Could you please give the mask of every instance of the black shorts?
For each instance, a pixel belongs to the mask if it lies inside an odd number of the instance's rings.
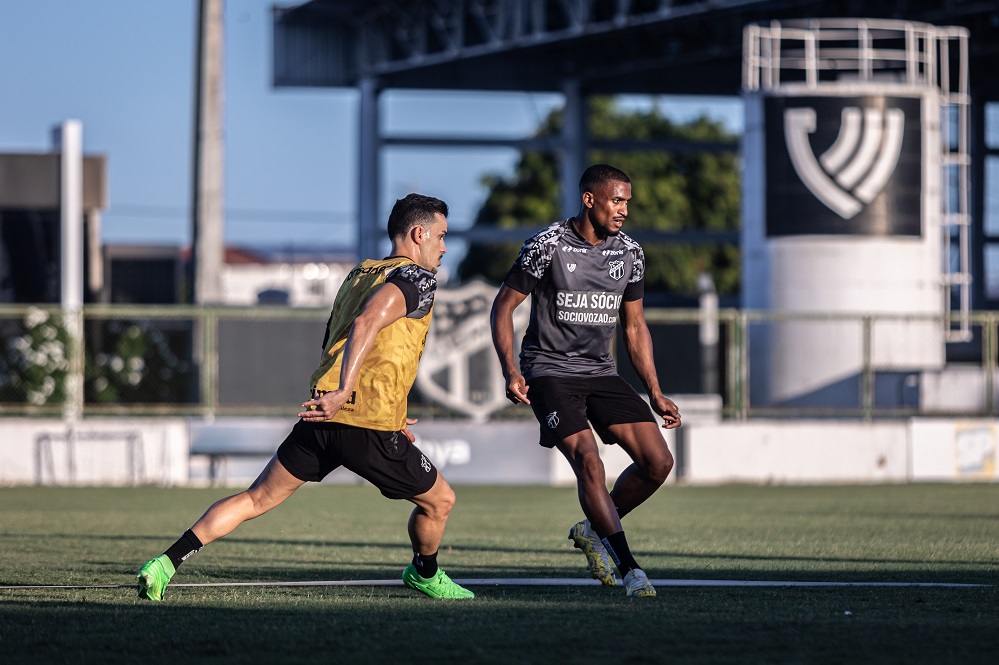
[[[540,427],[540,445],[550,448],[566,437],[589,428],[590,422],[604,444],[614,444],[619,442],[607,429],[612,425],[641,422],[658,422],[649,406],[630,385],[619,376],[614,376],[573,378],[549,376],[537,377],[530,381],[528,397]]]
[[[338,467],[343,466],[371,483],[389,499],[408,499],[429,491],[436,482],[438,471],[425,455],[401,432],[381,431],[328,422],[308,423],[300,420],[276,452],[278,459],[290,473],[300,480],[318,482]]]

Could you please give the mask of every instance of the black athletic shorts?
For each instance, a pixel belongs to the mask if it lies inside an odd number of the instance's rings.
[[[619,443],[608,429],[612,425],[641,422],[658,422],[650,407],[629,384],[619,376],[614,376],[575,378],[548,376],[537,377],[529,381],[528,399],[540,425],[540,445],[550,448],[566,437],[589,428],[590,422],[602,441],[607,444]]]
[[[371,483],[389,499],[408,499],[429,491],[436,482],[438,471],[426,456],[401,432],[381,431],[328,422],[310,423],[300,420],[278,449],[277,454],[279,460],[290,473],[300,480],[318,482],[338,467],[343,466]]]

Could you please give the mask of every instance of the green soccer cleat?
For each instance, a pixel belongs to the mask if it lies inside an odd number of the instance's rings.
[[[176,571],[168,555],[164,554],[145,563],[138,572],[138,598],[143,599],[162,601],[165,588]]]
[[[626,595],[630,597],[656,597],[656,591],[645,572],[640,569],[636,568],[628,572],[624,577],[624,584],[626,588]]]
[[[615,586],[616,582],[607,551],[600,539],[590,526],[588,520],[577,522],[570,530],[568,538],[573,541],[575,547],[582,550],[587,560],[587,568],[593,578],[601,581],[603,586]]]
[[[410,564],[403,572],[402,578],[405,585],[434,598],[463,599],[469,599],[474,598],[474,593],[462,587],[456,583],[441,569],[430,579],[425,579],[418,574],[414,565]]]

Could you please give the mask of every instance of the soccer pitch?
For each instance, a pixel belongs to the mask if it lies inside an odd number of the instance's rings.
[[[165,603],[139,602],[131,585],[139,564],[164,550],[212,501],[234,490],[134,488],[0,488],[0,586],[72,585],[110,588],[0,589],[0,663],[344,662],[351,663],[548,663],[556,661],[707,663],[993,663],[999,650],[999,484],[824,487],[666,487],[624,521],[633,550],[650,577],[663,582],[655,599],[627,599],[621,586],[475,584],[473,601],[434,601],[399,585],[317,586],[168,586]],[[369,486],[306,486],[289,501],[192,557],[173,578],[176,584],[396,580],[411,556],[405,529],[411,503],[387,501]],[[586,579],[584,561],[565,536],[580,514],[574,488],[460,486],[439,561],[454,579]],[[900,586],[710,585],[719,582],[769,582],[906,583]]]

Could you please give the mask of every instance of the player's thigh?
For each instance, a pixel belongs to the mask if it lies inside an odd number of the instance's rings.
[[[320,482],[323,478],[341,465],[340,454],[340,443],[345,426],[327,422],[312,423],[299,420],[277,450],[277,457],[283,466],[291,475],[304,482]]]
[[[576,470],[585,464],[600,462],[598,443],[591,429],[587,425],[586,429],[577,432],[557,441],[555,446]]]
[[[386,497],[392,499],[409,499],[433,490],[440,474],[430,460],[400,431],[387,432],[354,427],[349,433],[349,438],[343,440],[341,457],[342,465],[371,483]]]
[[[673,457],[657,423],[642,422],[615,424],[608,428],[611,436],[638,466],[647,469],[660,470],[667,474],[673,465]]]
[[[279,504],[286,499],[306,482],[298,478],[288,471],[275,454],[258,477],[254,481],[246,491],[251,497],[256,505],[265,512]]]
[[[437,478],[433,486],[427,491],[407,499],[421,508],[429,515],[445,515],[449,513],[454,504],[456,499],[454,491],[444,477],[438,472]]]
[[[544,376],[533,379],[529,382],[531,403],[531,407],[540,425],[540,445],[551,448],[577,434],[584,431],[588,432],[590,427],[586,416],[586,386],[578,379]]]
[[[604,378],[595,384],[587,402],[587,415],[604,444],[619,444],[639,466],[659,466],[672,463],[672,457],[659,428],[658,420],[648,404],[632,387],[619,376]]]

